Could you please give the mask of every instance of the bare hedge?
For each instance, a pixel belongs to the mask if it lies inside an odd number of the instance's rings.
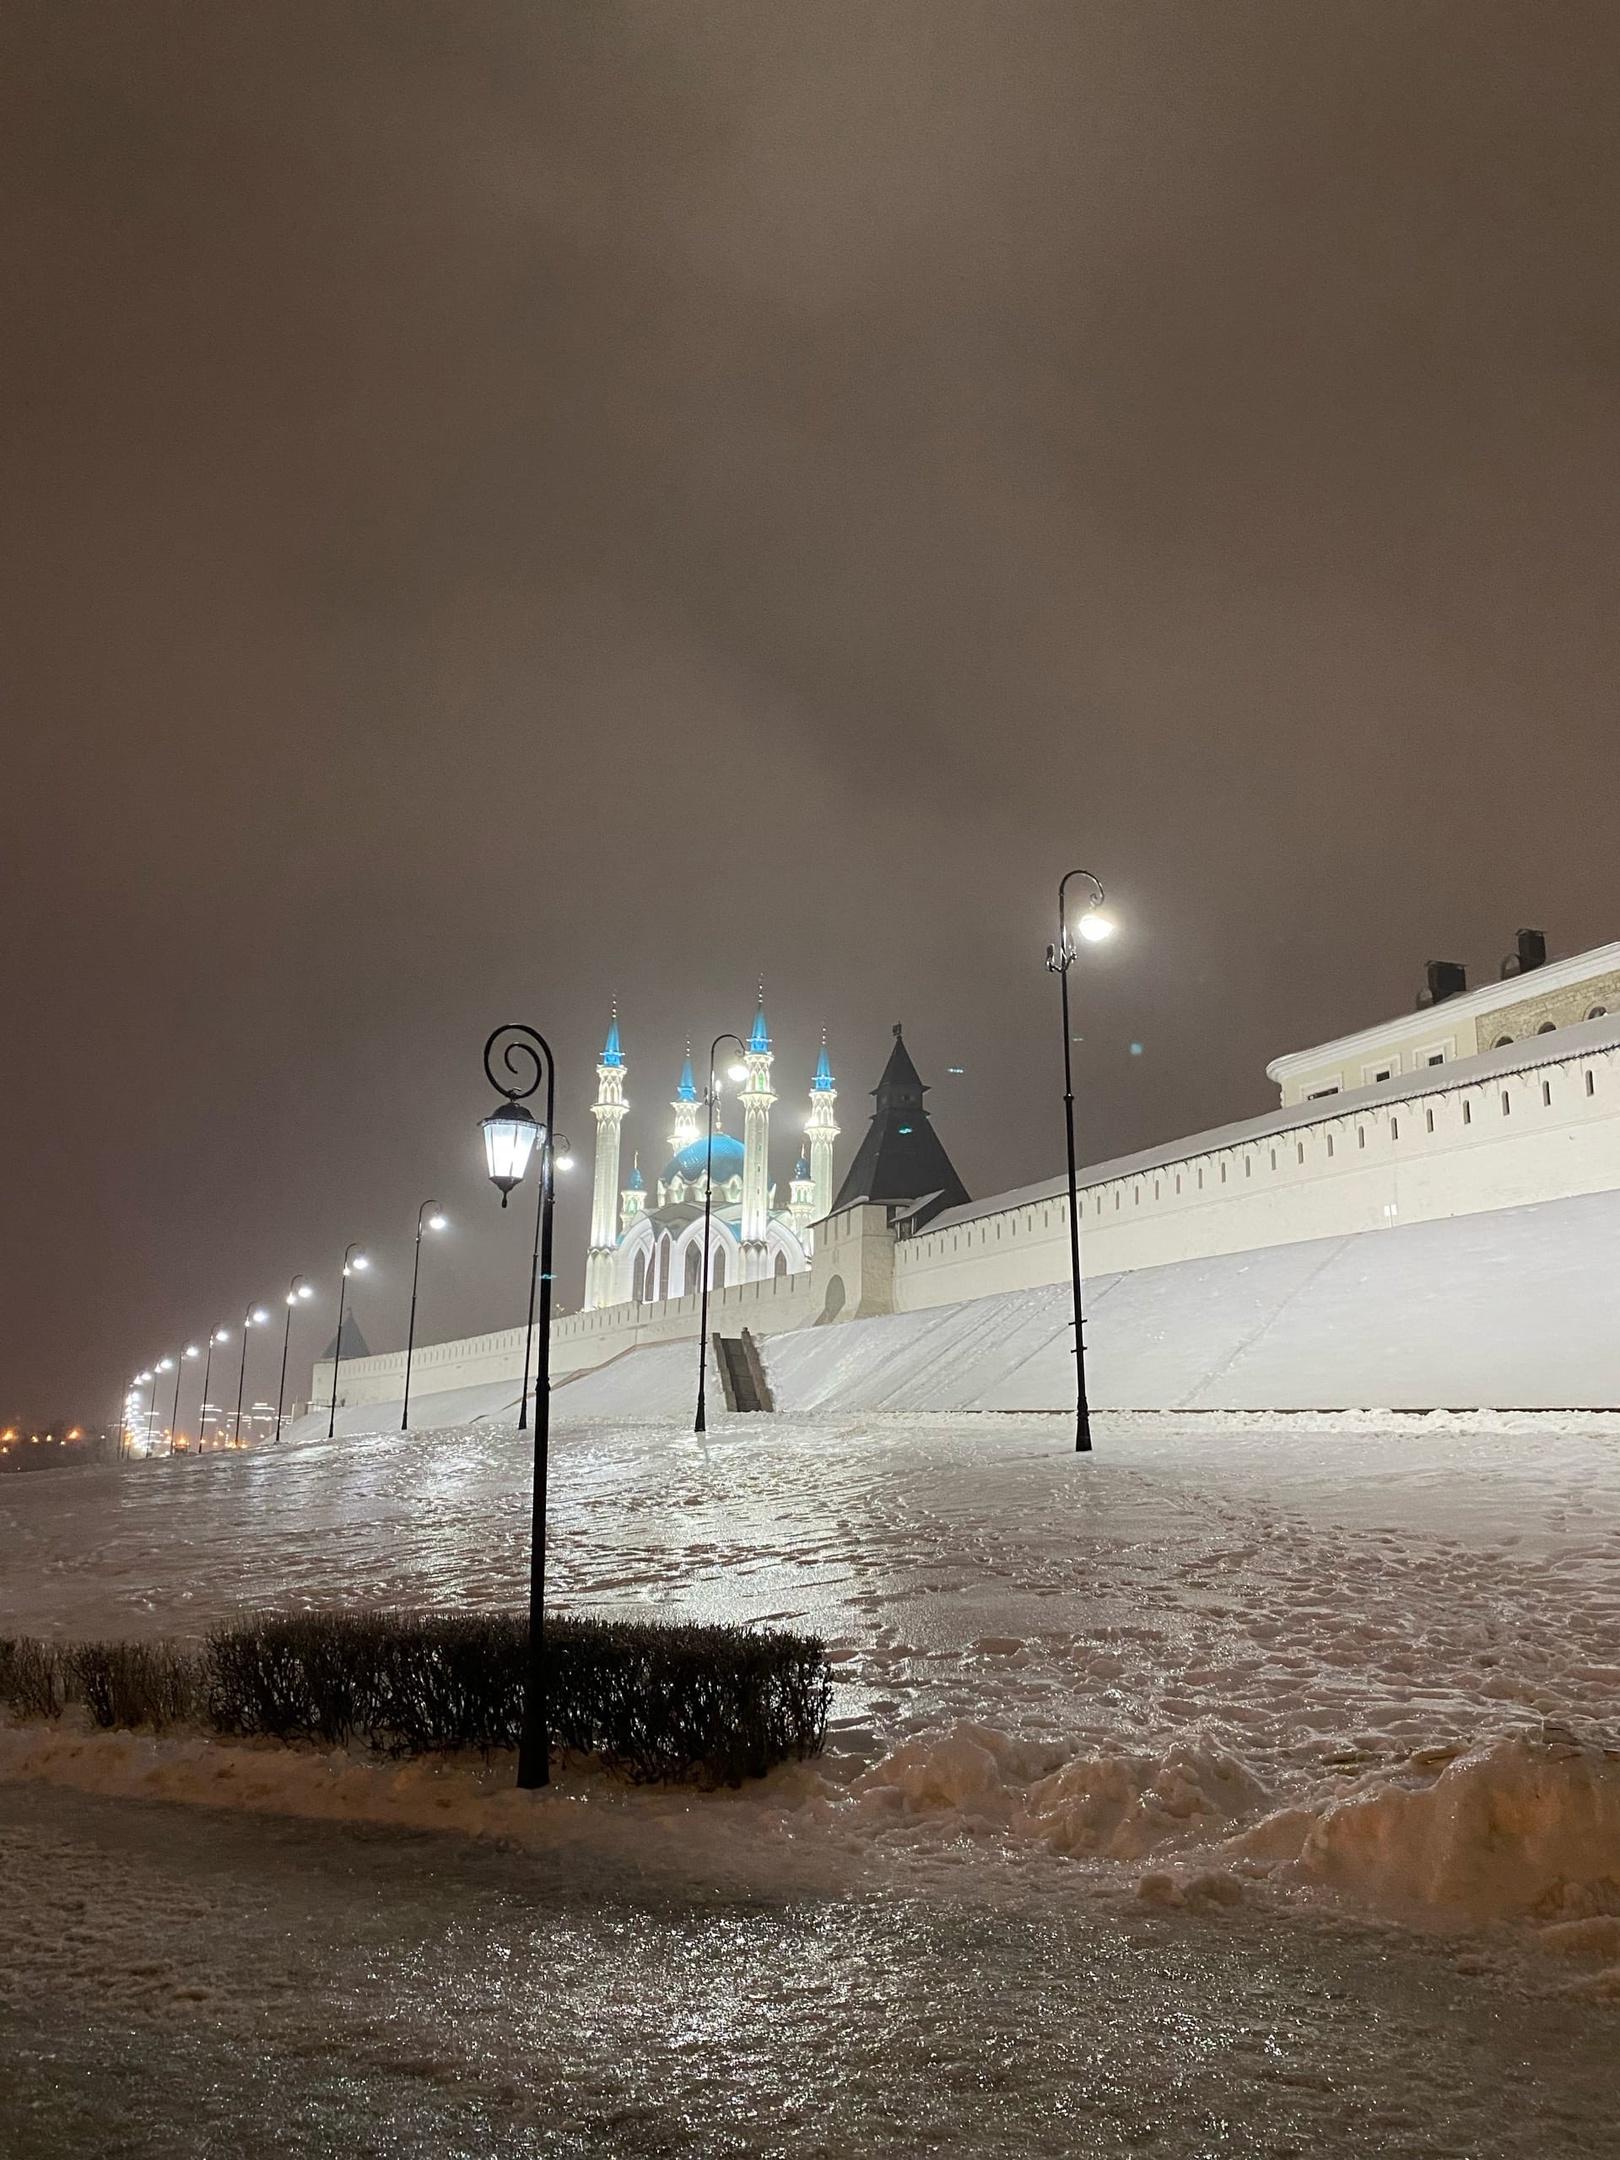
[[[198,1656],[143,1644],[87,1643],[60,1649],[27,1639],[0,1642],[0,1700],[27,1718],[58,1715],[65,1702],[81,1702],[103,1727],[207,1722],[220,1732],[343,1745],[355,1740],[388,1755],[515,1748],[520,1727],[528,1627],[524,1615],[386,1612],[346,1614],[259,1614],[215,1627]],[[548,1707],[552,1742],[639,1782],[738,1783],[785,1760],[817,1754],[824,1743],[832,1680],[821,1641],[785,1631],[567,1617],[548,1620],[544,1644]]]

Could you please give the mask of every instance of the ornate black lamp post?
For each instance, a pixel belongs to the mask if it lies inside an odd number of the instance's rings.
[[[1076,1452],[1092,1451],[1089,1405],[1085,1372],[1070,1014],[1068,972],[1078,952],[1071,930],[1066,888],[1073,878],[1083,879],[1091,890],[1075,925],[1079,937],[1089,943],[1101,943],[1113,934],[1114,923],[1102,910],[1105,895],[1100,881],[1089,871],[1071,870],[1061,879],[1058,890],[1058,941],[1047,948],[1046,966],[1059,977],[1061,993],[1069,1232],[1076,1378]]]
[[[355,1240],[346,1247],[340,1278],[340,1294],[334,1350],[332,1390],[329,1420],[328,1439],[334,1436],[339,1380],[342,1358],[342,1331],[346,1310],[347,1282],[352,1272],[363,1272],[370,1266],[369,1259]]]
[[[199,1410],[198,1455],[200,1460],[203,1452],[206,1426],[207,1398],[211,1373],[212,1354],[215,1346],[228,1340],[228,1328],[218,1326],[210,1330],[207,1341],[201,1400]]]
[[[706,1433],[706,1363],[707,1359],[712,1217],[712,1157],[716,1103],[718,1090],[714,1066],[719,1046],[728,1040],[736,1044],[740,1060],[747,1048],[735,1033],[723,1032],[714,1038],[711,1047],[705,1096],[707,1116],[704,1193],[704,1219],[701,1282],[701,1312],[698,1354],[698,1378],[694,1434]],[[747,1067],[737,1061],[728,1070],[728,1077],[739,1083],[747,1078]]]
[[[538,1355],[535,1382],[531,1516],[529,1631],[517,1782],[520,1788],[534,1789],[549,1783],[549,1734],[544,1657],[544,1592],[548,1462],[554,1189],[555,1062],[549,1045],[537,1030],[522,1024],[505,1024],[490,1035],[484,1049],[484,1069],[492,1087],[505,1098],[500,1108],[481,1121],[488,1173],[505,1207],[511,1191],[520,1183],[537,1146],[540,1160],[535,1263],[530,1269],[522,1427],[527,1404],[530,1344],[534,1341],[535,1295],[539,1295]],[[525,1105],[544,1082],[544,1122],[538,1123]]]
[[[238,1387],[235,1408],[232,1439],[233,1448],[240,1447],[240,1433],[245,1387],[245,1364],[248,1336],[251,1328],[268,1324],[269,1314],[262,1306],[250,1306],[244,1313],[242,1324],[242,1339],[239,1363]]]
[[[274,1444],[278,1444],[282,1429],[291,1317],[296,1305],[314,1298],[313,1286],[300,1274],[291,1280],[285,1302],[287,1307],[274,1432]]]
[[[447,1220],[436,1201],[424,1201],[419,1207],[416,1230],[402,1405],[401,1432],[408,1430],[408,1414],[421,1254],[424,1229],[441,1232],[448,1227]]]

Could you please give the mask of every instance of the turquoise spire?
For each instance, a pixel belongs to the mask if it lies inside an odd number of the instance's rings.
[[[618,1067],[624,1064],[615,997],[612,1004],[610,1024],[600,1061],[603,1066]]]
[[[768,1053],[771,1047],[766,1020],[763,998],[763,980],[759,986],[757,1011],[747,1046],[751,1053]]]
[[[677,1091],[677,1100],[684,1102],[694,1102],[699,1099],[692,1065],[690,1040],[688,1040],[685,1058]]]
[[[817,1090],[831,1090],[834,1085],[834,1077],[830,1069],[825,1030],[823,1030],[820,1053],[812,1081],[812,1089]]]
[[[634,1158],[629,1180],[629,1189],[637,1192],[645,1189],[645,1182],[639,1167],[639,1153]]]

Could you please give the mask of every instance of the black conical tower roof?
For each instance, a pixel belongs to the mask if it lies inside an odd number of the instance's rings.
[[[341,1330],[342,1358],[346,1362],[356,1358],[370,1357],[371,1353],[353,1312],[345,1311]],[[339,1337],[335,1334],[319,1362],[331,1363],[337,1355]]]
[[[871,1122],[833,1204],[835,1211],[863,1200],[892,1204],[931,1199],[928,1215],[965,1203],[969,1197],[932,1124],[922,1099],[927,1091],[903,1042],[901,1025],[895,1024],[893,1049],[875,1093],[876,1107]]]

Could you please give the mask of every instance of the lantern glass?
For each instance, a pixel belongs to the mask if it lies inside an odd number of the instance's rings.
[[[523,1179],[534,1150],[542,1135],[542,1127],[520,1103],[509,1101],[481,1122],[489,1178],[504,1197]]]

